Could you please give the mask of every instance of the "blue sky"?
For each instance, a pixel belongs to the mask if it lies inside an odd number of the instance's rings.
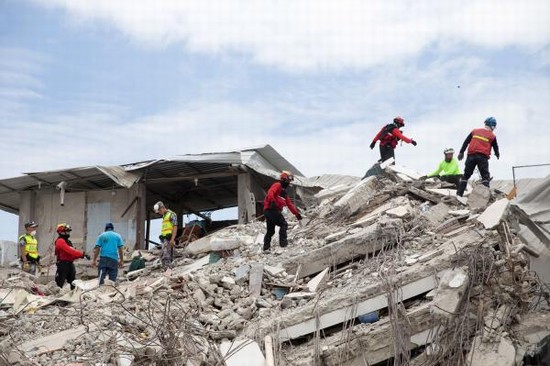
[[[406,119],[404,134],[418,141],[418,146],[400,145],[396,153],[399,163],[424,173],[436,167],[445,147],[459,148],[466,134],[490,115],[497,117],[501,160],[491,160],[491,171],[496,178],[511,178],[512,165],[550,163],[550,133],[545,123],[550,113],[550,3],[546,1],[442,1],[352,0],[336,1],[311,0],[270,2],[253,0],[200,1],[42,0],[7,0],[0,2],[0,145],[3,157],[0,162],[0,179],[35,171],[92,165],[119,164],[179,154],[229,150],[270,143],[307,175],[334,173],[361,175],[379,156],[367,147],[378,129],[398,114]],[[0,213],[0,239],[13,239],[17,234],[16,216]],[[524,173],[528,176],[546,176],[550,171],[542,169]]]

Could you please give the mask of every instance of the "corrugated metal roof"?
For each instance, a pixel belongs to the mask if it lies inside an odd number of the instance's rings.
[[[246,167],[262,175],[276,179],[281,170],[291,170],[296,176],[302,176],[301,172],[269,145],[259,147],[250,148],[239,151],[181,155],[165,159],[158,159],[127,164],[119,166],[105,166],[83,167],[52,171],[28,173],[24,176],[0,180],[0,208],[11,213],[18,213],[20,200],[18,192],[54,187],[62,181],[67,182],[67,191],[88,191],[112,188],[118,186],[129,188],[141,179],[145,182],[148,190],[147,203],[151,200],[164,200],[174,202],[184,200],[192,209],[211,210],[237,205],[237,175]]]

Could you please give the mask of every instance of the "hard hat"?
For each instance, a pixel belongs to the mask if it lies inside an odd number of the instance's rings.
[[[155,213],[158,213],[161,208],[165,207],[165,206],[162,201],[158,201],[153,207]]]
[[[72,231],[72,230],[69,224],[63,223],[59,224],[58,224],[56,228],[56,232],[59,234],[68,232]]]
[[[454,152],[455,152],[453,148],[447,148],[444,150],[444,154],[454,154]]]
[[[405,125],[404,122],[404,121],[403,117],[399,116],[398,116],[393,119],[393,121],[394,123],[402,127]]]
[[[31,221],[24,224],[25,229],[26,228],[30,228],[28,227],[34,228],[38,227],[38,224],[33,221]]]
[[[484,121],[485,125],[491,127],[495,127],[497,126],[497,122],[495,118],[491,116],[492,117],[489,117]]]
[[[105,228],[105,230],[114,230],[114,226],[113,223],[109,222],[110,223],[106,223]]]
[[[294,177],[291,172],[287,171],[282,171],[280,177],[281,180],[289,181],[290,182],[294,180]]]

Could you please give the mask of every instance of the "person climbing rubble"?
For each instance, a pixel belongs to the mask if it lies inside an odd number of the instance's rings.
[[[94,267],[98,266],[99,285],[103,285],[106,277],[108,274],[110,280],[114,282],[116,281],[118,273],[118,268],[123,266],[123,248],[124,244],[121,235],[114,231],[114,226],[111,222],[105,224],[105,231],[98,236],[94,250],[93,260],[92,262]],[[99,265],[97,261],[99,256]]]
[[[407,143],[410,143],[414,146],[418,145],[416,141],[403,135],[400,129],[405,126],[404,119],[398,116],[393,119],[393,123],[387,124],[379,131],[370,144],[370,150],[374,149],[377,141],[380,141],[379,146],[381,158],[379,162],[385,161],[390,158],[395,158],[394,151],[399,140],[401,140]]]
[[[56,266],[58,267],[55,276],[55,283],[62,289],[66,281],[69,284],[72,291],[75,287],[72,283],[76,277],[76,270],[74,264],[74,260],[81,258],[85,258],[89,260],[90,256],[74,248],[72,243],[69,238],[72,230],[69,224],[63,223],[57,225],[56,230],[58,237],[55,242],[55,254],[57,258]]]
[[[20,258],[22,265],[23,271],[27,272],[33,275],[36,275],[37,268],[39,265],[40,257],[38,249],[38,242],[36,238],[36,229],[39,225],[33,221],[25,223],[24,225],[26,233],[20,236],[18,240],[20,251]]]
[[[489,188],[490,181],[489,162],[492,147],[498,160],[500,156],[498,144],[494,131],[497,125],[497,120],[493,117],[489,117],[484,121],[485,127],[474,129],[466,138],[458,155],[459,162],[463,159],[466,148],[468,148],[467,157],[465,164],[464,175],[460,181],[457,191],[457,196],[462,196],[467,186],[467,183],[477,165],[482,178],[482,184]]]
[[[279,243],[281,247],[285,247],[288,245],[287,234],[288,225],[282,213],[283,208],[287,206],[289,210],[293,213],[298,220],[302,220],[302,216],[292,202],[286,190],[294,179],[293,175],[287,171],[283,171],[280,175],[280,180],[276,182],[270,187],[264,200],[264,214],[266,221],[267,231],[264,237],[263,251],[269,251],[272,237],[275,232],[275,226],[279,226]]]
[[[161,233],[159,237],[162,246],[161,249],[161,261],[164,267],[168,267],[171,263],[173,259],[173,249],[174,249],[178,226],[178,222],[177,215],[172,211],[166,208],[163,202],[159,201],[154,206],[154,211],[162,216],[162,220]]]
[[[440,163],[436,170],[420,178],[425,179],[432,177],[437,177],[441,180],[450,183],[454,184],[458,188],[459,183],[462,176],[459,166],[458,161],[454,156],[454,148],[448,148],[443,151],[444,155],[444,160],[440,162]]]

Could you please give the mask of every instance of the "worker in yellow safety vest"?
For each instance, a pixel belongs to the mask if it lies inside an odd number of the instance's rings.
[[[39,225],[33,221],[24,224],[26,233],[20,236],[18,241],[20,250],[20,259],[22,263],[22,269],[26,272],[30,273],[34,275],[36,274],[37,267],[39,266],[40,257],[38,249],[38,242],[36,238],[36,229]]]
[[[178,226],[177,215],[172,211],[166,208],[163,202],[159,201],[154,206],[154,211],[162,216],[162,220],[161,233],[159,237],[162,246],[161,255],[161,261],[164,267],[168,267],[171,263],[173,259],[173,253]]]

